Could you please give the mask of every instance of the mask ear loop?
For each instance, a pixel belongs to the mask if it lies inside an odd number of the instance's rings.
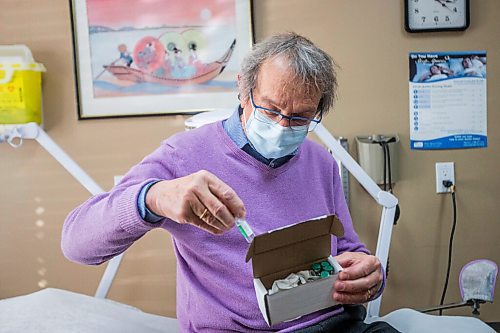
[[[7,136],[7,141],[11,147],[12,146],[14,148],[19,148],[23,143],[23,139],[22,135],[16,126]],[[15,142],[18,141],[18,143]]]
[[[243,113],[244,125],[244,131],[246,135],[248,121],[246,115],[244,108],[242,112]]]
[[[246,116],[246,114],[244,108],[242,114],[243,112],[244,126],[245,124],[244,131],[246,135],[248,120]],[[255,117],[256,108],[253,105],[253,103],[251,103],[252,105],[252,112],[249,117],[250,118],[251,118],[253,114],[254,119]],[[238,94],[238,99],[240,99],[240,94]],[[249,99],[251,98],[250,96]],[[252,146],[253,148],[253,145]]]

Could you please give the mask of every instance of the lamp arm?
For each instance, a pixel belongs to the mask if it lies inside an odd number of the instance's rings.
[[[460,307],[471,306],[475,309],[477,310],[479,308],[479,304],[482,304],[486,302],[482,300],[474,300],[470,299],[472,300],[463,301],[458,303],[454,303],[442,305],[422,310],[417,310],[423,313],[427,313],[436,311],[441,310],[446,310]]]
[[[21,139],[34,139],[55,159],[83,186],[93,195],[99,194],[104,192],[102,188],[76,163],[69,156],[66,152],[52,140],[46,132],[41,129],[39,125],[35,123],[29,123],[22,125],[2,125],[1,133],[6,137],[18,136]]]
[[[22,125],[0,125],[0,143],[5,140],[15,147],[21,146],[23,139],[34,139],[55,159],[85,188],[93,195],[99,194],[104,192],[102,188],[74,161],[65,153],[63,149],[54,142],[46,132],[41,129],[39,125],[35,123],[30,123]],[[111,259],[102,277],[95,295],[96,298],[106,298],[115,276],[121,263],[124,253]],[[15,144],[12,140],[17,138],[21,140],[19,144]]]
[[[316,127],[314,131],[320,140],[331,150],[333,155],[353,176],[377,202],[380,205],[388,208],[395,207],[398,202],[397,198],[390,193],[382,190],[379,187],[358,164],[352,157],[320,122]]]
[[[383,207],[381,217],[379,229],[379,235],[377,241],[376,253],[375,254],[380,261],[383,268],[387,271],[387,265],[395,213],[398,200],[395,196],[388,192],[382,191],[379,187],[359,165],[324,126],[320,122],[315,129],[315,133],[319,138],[331,151],[336,160],[340,162],[367,191],[377,203]],[[367,318],[378,317],[380,310],[382,296],[368,303]]]

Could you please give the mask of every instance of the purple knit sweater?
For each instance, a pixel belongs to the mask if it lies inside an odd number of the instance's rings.
[[[296,156],[282,166],[274,169],[258,161],[237,147],[224,130],[220,121],[191,131],[177,134],[162,143],[160,147],[128,172],[120,183],[109,192],[92,197],[70,213],[64,224],[62,238],[62,249],[68,259],[85,264],[99,264],[126,250],[132,243],[153,228],[160,227],[172,234],[177,261],[177,317],[183,332],[266,332],[276,331],[287,332],[311,325],[341,311],[341,306],[311,314],[295,320],[270,327],[266,324],[258,307],[254,289],[251,263],[244,262],[248,245],[236,228],[220,236],[210,234],[190,225],[182,225],[166,218],[155,224],[148,223],[141,219],[137,206],[137,198],[142,187],[153,180],[182,177],[200,170],[208,170],[234,189],[245,204],[248,222],[257,234],[322,215],[336,214],[344,225],[345,235],[341,238],[332,237],[332,255],[347,251],[357,251],[368,252],[355,233],[342,191],[337,165],[329,153],[321,146],[309,140],[302,144]]]

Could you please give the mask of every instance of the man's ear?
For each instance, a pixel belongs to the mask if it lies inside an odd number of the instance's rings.
[[[238,73],[237,76],[238,95],[238,99],[242,108],[245,108],[249,102],[249,97],[242,94],[243,89],[242,88],[242,81],[240,73]]]

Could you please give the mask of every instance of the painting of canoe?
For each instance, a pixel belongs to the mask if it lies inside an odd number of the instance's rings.
[[[111,65],[103,66],[106,70],[118,79],[128,81],[139,83],[145,82],[156,83],[169,86],[179,86],[204,83],[213,79],[223,72],[225,67],[229,61],[234,50],[236,40],[234,40],[228,49],[221,58],[216,61],[198,66],[192,76],[188,77],[174,77],[168,72],[161,76],[153,72],[149,72],[124,65]]]
[[[79,107],[79,117],[84,118],[132,115],[145,115],[171,113],[191,113],[199,111],[233,107],[237,102],[238,88],[236,79],[243,59],[252,46],[251,0],[71,0],[73,16]]]

